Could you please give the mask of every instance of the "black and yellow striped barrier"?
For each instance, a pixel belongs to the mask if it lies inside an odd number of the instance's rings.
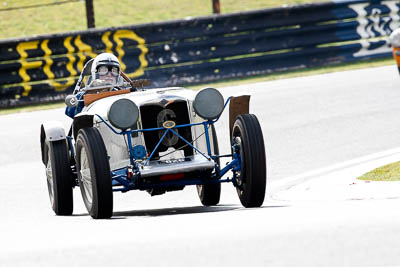
[[[121,60],[121,68],[131,78],[142,78],[151,79],[154,87],[207,82],[223,79],[250,76],[286,70],[380,57],[390,57],[391,51],[388,37],[393,30],[400,27],[400,3],[396,0],[388,0],[384,1],[348,0],[253,11],[233,14],[220,15],[159,23],[58,34],[0,41],[0,108],[42,102],[61,100],[71,91],[85,62],[103,51],[115,54]]]

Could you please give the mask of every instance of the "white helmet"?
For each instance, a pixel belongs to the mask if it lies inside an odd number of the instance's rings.
[[[120,79],[120,64],[118,58],[112,54],[108,53],[101,53],[95,58],[92,64],[91,71],[93,80],[97,80],[98,79],[106,81],[108,83],[115,84],[119,83]]]

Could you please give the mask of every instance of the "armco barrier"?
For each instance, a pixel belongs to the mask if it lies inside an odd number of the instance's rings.
[[[123,70],[132,78],[150,78],[154,86],[166,86],[215,81],[221,79],[250,76],[285,70],[387,56],[392,55],[387,35],[400,26],[400,4],[398,0],[376,1],[338,1],[262,10],[224,15],[220,15],[159,23],[58,34],[0,41],[0,108],[25,104],[58,100],[70,93],[85,62],[99,53],[105,51],[113,53],[121,60]]]

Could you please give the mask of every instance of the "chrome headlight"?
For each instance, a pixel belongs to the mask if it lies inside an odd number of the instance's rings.
[[[108,111],[108,119],[111,124],[115,127],[119,129],[124,130],[131,128],[135,125],[138,119],[139,113],[139,109],[135,103],[128,99],[119,99],[113,103],[110,107]]]
[[[196,113],[201,117],[208,120],[211,120],[219,117],[223,110],[224,106],[224,100],[222,94],[217,90],[213,88],[205,88],[198,92],[193,103],[193,107]]]
[[[400,28],[399,28],[395,30],[391,33],[390,38],[390,42],[393,47],[400,47]]]

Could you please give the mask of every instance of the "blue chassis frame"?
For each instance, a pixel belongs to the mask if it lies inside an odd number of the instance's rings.
[[[205,122],[177,125],[171,128],[166,128],[162,127],[158,128],[141,129],[124,131],[117,132],[110,124],[103,119],[100,115],[96,114],[96,115],[113,133],[120,135],[126,135],[128,141],[128,145],[130,162],[130,166],[114,170],[111,170],[112,186],[117,188],[113,188],[113,191],[118,191],[125,192],[138,189],[143,190],[158,188],[165,188],[177,186],[208,184],[213,184],[227,182],[231,182],[236,186],[238,185],[236,171],[241,170],[241,157],[236,144],[233,144],[233,154],[223,155],[213,155],[210,144],[208,127],[218,121],[220,116],[213,120],[203,121]],[[152,131],[158,131],[161,130],[166,130],[144,164],[147,165],[166,136],[168,132],[171,132],[199,153],[208,160],[212,159],[215,163],[215,171],[212,175],[211,179],[191,178],[184,178],[179,180],[140,184],[140,172],[133,153],[132,140],[132,134],[134,133]],[[177,133],[174,129],[186,127],[198,126],[199,125],[203,125],[205,133],[207,149],[207,155],[199,150],[188,141]],[[228,163],[222,170],[217,162],[217,159],[222,157],[233,157],[232,161]],[[221,179],[230,169],[234,172],[232,178]],[[231,98],[230,96],[226,101],[223,108],[222,114]],[[133,177],[129,178],[129,172],[133,173]]]

